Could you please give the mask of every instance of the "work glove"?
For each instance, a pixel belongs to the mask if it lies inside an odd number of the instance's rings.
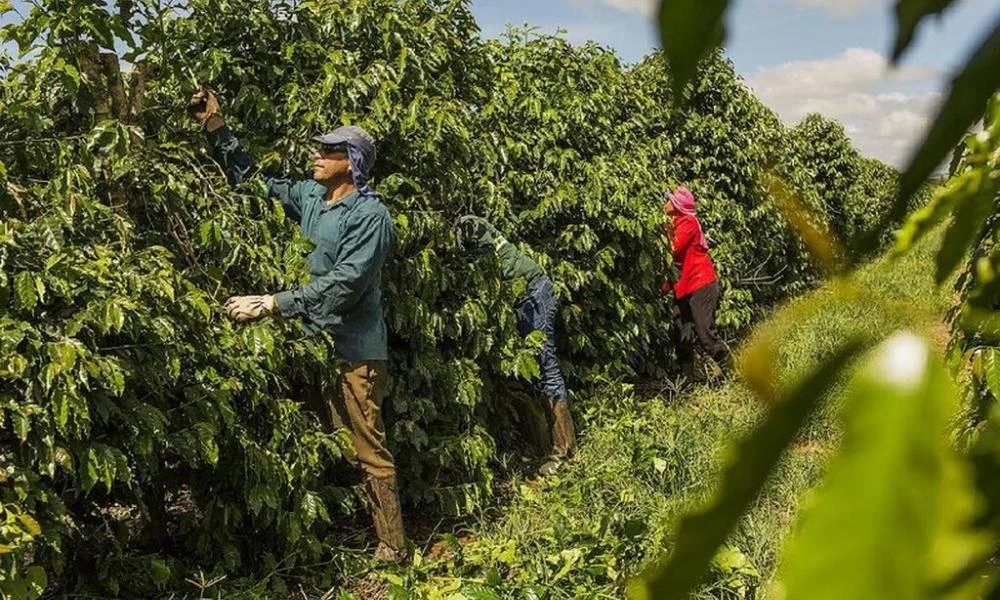
[[[257,319],[275,314],[277,310],[275,299],[273,295],[252,295],[250,296],[237,296],[229,298],[225,304],[224,307],[229,317],[238,322],[243,322]]]
[[[219,104],[215,96],[208,90],[202,89],[192,95],[187,109],[190,117],[199,123],[206,131],[211,132],[216,130],[225,125]]]

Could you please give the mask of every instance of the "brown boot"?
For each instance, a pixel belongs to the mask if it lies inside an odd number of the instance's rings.
[[[378,478],[366,473],[366,487],[377,537],[379,542],[374,554],[377,560],[389,562],[402,563],[407,559],[405,535],[395,474],[385,478]]]
[[[538,471],[543,475],[548,475],[554,472],[562,461],[575,455],[577,451],[577,446],[574,423],[567,401],[558,401],[554,399],[547,399],[551,413],[552,423],[552,448],[549,459]]]

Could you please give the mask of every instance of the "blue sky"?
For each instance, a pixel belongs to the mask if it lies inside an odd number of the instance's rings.
[[[905,162],[916,139],[920,137],[952,73],[991,26],[998,13],[996,0],[963,0],[941,19],[928,23],[920,30],[916,45],[897,71],[889,73],[884,58],[896,34],[891,0],[736,0],[730,15],[727,52],[739,72],[760,97],[791,125],[813,110],[841,121],[863,153],[900,165]],[[568,39],[576,44],[591,40],[614,49],[625,62],[637,62],[659,44],[652,18],[657,0],[472,0],[472,8],[485,36],[497,36],[509,25],[529,24],[549,33],[564,28]]]

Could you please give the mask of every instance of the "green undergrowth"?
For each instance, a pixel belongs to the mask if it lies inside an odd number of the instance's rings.
[[[669,386],[651,397],[640,386],[612,385],[580,408],[583,423],[580,455],[555,476],[542,481],[514,480],[512,502],[485,512],[472,528],[443,536],[433,558],[424,558],[408,569],[394,574],[373,573],[389,582],[388,597],[469,600],[489,598],[620,598],[627,579],[671,544],[671,523],[702,499],[713,487],[726,446],[753,425],[763,410],[751,391],[737,380],[708,383],[680,393]],[[788,382],[830,356],[839,341],[853,335],[882,336],[904,327],[944,344],[947,336],[942,320],[950,302],[950,286],[936,287],[927,267],[938,237],[902,258],[881,257],[845,281],[833,282],[775,310],[750,336],[749,347],[769,336],[779,345],[773,378],[780,384]],[[720,598],[762,597],[775,567],[782,540],[792,523],[803,495],[822,478],[824,461],[839,437],[836,416],[842,388],[838,388],[782,463],[777,474],[724,550],[697,597]]]

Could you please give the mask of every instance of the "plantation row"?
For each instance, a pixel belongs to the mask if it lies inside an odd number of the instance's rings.
[[[935,256],[935,274],[938,282],[946,285],[953,270],[960,273],[954,280],[955,304],[950,314],[951,336],[948,360],[952,373],[968,373],[968,377],[961,378],[963,397],[963,414],[956,424],[956,437],[959,447],[970,461],[975,474],[977,490],[985,505],[981,526],[995,536],[1000,529],[997,514],[1000,498],[994,483],[1000,464],[999,438],[1000,422],[996,408],[1000,393],[1000,326],[996,313],[1000,306],[1000,283],[997,278],[1000,261],[997,244],[1000,231],[1000,92],[995,92],[982,117],[982,130],[968,134],[955,150],[949,169],[949,178],[936,192],[929,203],[911,216],[901,232],[898,248],[904,251],[943,222],[949,221],[946,234]]]
[[[212,87],[226,106],[228,124],[268,170],[303,174],[313,134],[349,122],[373,132],[380,152],[374,182],[393,215],[398,241],[384,273],[392,375],[386,417],[405,501],[441,515],[466,513],[489,497],[497,447],[522,447],[522,423],[530,413],[535,350],[518,335],[511,305],[522,291],[503,284],[497,268],[472,268],[455,248],[452,221],[466,212],[489,217],[549,272],[560,300],[559,353],[576,406],[605,401],[596,392],[603,381],[664,376],[672,371],[671,306],[659,294],[669,255],[660,229],[663,192],[678,183],[694,189],[724,292],[718,320],[731,336],[746,327],[763,308],[814,285],[822,275],[781,210],[834,230],[848,254],[873,224],[884,231],[897,173],[885,165],[859,156],[839,125],[815,115],[789,130],[746,89],[720,54],[703,65],[684,111],[672,109],[668,64],[658,53],[631,67],[600,47],[517,31],[504,41],[483,41],[464,0],[190,1],[177,10],[146,0],[120,4],[113,13],[94,0],[42,0],[3,34],[28,54],[20,60],[3,59],[0,89],[0,476],[0,591],[21,593],[74,586],[133,596],[182,580],[194,564],[229,573],[257,573],[322,559],[338,544],[328,524],[361,502],[342,457],[347,438],[323,429],[312,407],[317,380],[335,380],[331,339],[307,339],[297,324],[279,321],[237,326],[224,319],[220,304],[227,296],[289,288],[304,280],[308,246],[255,180],[232,190],[184,115],[187,98],[201,85]],[[120,60],[103,56],[116,42],[127,50]]]

